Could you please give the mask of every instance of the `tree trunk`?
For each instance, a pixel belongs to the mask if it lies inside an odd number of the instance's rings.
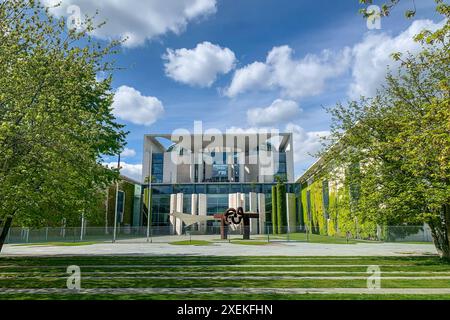
[[[11,217],[7,217],[4,225],[2,229],[2,231],[0,235],[0,254],[2,250],[2,249],[11,226],[13,218]]]
[[[447,204],[443,206],[442,214],[443,214],[445,230],[445,237],[444,242],[445,240],[444,246],[447,248],[443,251],[446,253],[441,257],[447,260],[450,260],[450,204]]]
[[[440,215],[440,219],[433,219],[429,224],[431,228],[432,232],[433,240],[437,250],[442,259],[450,260],[450,205],[443,205]]]

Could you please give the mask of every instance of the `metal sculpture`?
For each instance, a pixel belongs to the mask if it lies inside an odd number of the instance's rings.
[[[239,225],[244,217],[243,207],[242,209],[241,207],[237,209],[237,210],[233,208],[229,208],[225,213],[223,218],[225,222],[228,226],[230,224]]]
[[[214,218],[220,219],[221,223],[221,239],[227,239],[228,233],[228,228],[230,224],[239,225],[243,222],[243,240],[250,240],[250,219],[259,217],[259,213],[245,213],[242,207],[237,208],[239,209],[230,208],[226,210],[224,214],[220,214],[214,215]]]

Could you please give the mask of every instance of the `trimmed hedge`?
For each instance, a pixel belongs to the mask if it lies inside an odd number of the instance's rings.
[[[338,187],[335,182],[330,182],[329,191],[328,220],[324,206],[323,191],[323,178],[314,180],[310,185],[302,185],[301,194],[301,201],[303,217],[305,225],[312,228],[312,232],[322,235],[335,236],[346,236],[348,231],[353,237],[364,238],[368,238],[375,235],[377,226],[375,222],[369,221],[358,221],[357,217],[351,212],[350,197],[350,190],[346,187]],[[308,213],[308,204],[307,193],[310,192],[310,216]]]
[[[278,232],[277,224],[278,218],[277,219],[278,216],[277,211],[278,213],[277,204],[277,190],[276,186],[272,186],[272,230],[273,234],[277,234]]]
[[[277,229],[279,234],[286,233],[287,227],[287,220],[286,199],[286,185],[283,183],[279,183],[276,187],[276,191],[277,201],[276,205],[277,207]]]

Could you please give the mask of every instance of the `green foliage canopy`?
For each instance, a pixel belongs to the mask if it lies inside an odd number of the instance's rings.
[[[98,193],[119,176],[118,172],[109,170],[101,165],[101,156],[118,154],[125,144],[125,133],[112,115],[111,72],[114,68],[109,56],[116,52],[117,42],[104,45],[93,40],[89,34],[97,27],[88,18],[82,29],[68,30],[64,19],[55,19],[38,1],[14,0],[0,2],[0,221],[11,216],[19,223],[28,226],[38,226],[61,222],[62,218],[78,220],[81,213],[87,213],[98,204]],[[97,79],[99,74],[106,75],[104,80]]]
[[[450,27],[449,23],[450,9],[449,5],[439,5],[438,12],[446,17],[444,27],[434,32],[424,31],[415,37],[422,44],[422,51],[416,55],[394,53],[393,58],[401,62],[401,66],[397,73],[390,73],[387,77],[387,83],[374,98],[363,98],[359,101],[352,101],[345,105],[339,104],[330,110],[333,119],[332,138],[333,146],[322,155],[336,167],[347,168],[347,175],[334,178],[343,180],[344,185],[351,190],[358,186],[356,194],[352,194],[352,211],[359,217],[383,224],[418,223],[427,223],[431,226],[436,246],[443,256],[450,257],[450,113]],[[349,170],[357,163],[359,170]]]

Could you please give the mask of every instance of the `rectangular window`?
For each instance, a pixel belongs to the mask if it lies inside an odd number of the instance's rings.
[[[276,174],[275,173],[275,177],[278,177],[284,180],[287,180],[287,172],[286,153],[284,152],[282,152],[278,154],[278,170]]]
[[[233,159],[234,157],[233,171],[232,173],[234,178],[234,182],[240,182],[240,171],[238,154],[236,153],[234,153]]]
[[[192,199],[191,195],[184,194],[183,199],[183,213],[191,213],[191,205]]]
[[[117,209],[117,215],[118,223],[123,223],[124,218],[125,202],[125,193],[124,191],[120,191],[118,192]]]
[[[178,185],[174,186],[174,193],[192,194],[194,193],[194,185],[192,184],[185,184],[187,185],[182,184],[180,185]]]
[[[220,194],[216,195],[208,195],[207,198],[207,209],[208,215],[212,215],[216,214],[223,213],[228,209],[228,194]]]
[[[227,182],[228,178],[228,165],[224,164],[214,164],[212,167],[212,177],[213,181],[218,182]]]
[[[231,184],[230,187],[230,192],[233,193],[238,193],[242,192],[242,185],[240,184]]]
[[[170,195],[153,195],[152,200],[152,225],[155,226],[168,226],[169,224],[170,201]]]
[[[172,186],[166,185],[160,185],[154,186],[153,184],[152,189],[153,194],[172,194],[173,192]]]
[[[151,172],[152,178],[152,183],[163,183],[163,177],[164,155],[161,153],[153,153],[152,156],[152,174]]]
[[[196,193],[201,194],[205,194],[206,192],[206,186],[204,185],[195,185],[195,189]]]

